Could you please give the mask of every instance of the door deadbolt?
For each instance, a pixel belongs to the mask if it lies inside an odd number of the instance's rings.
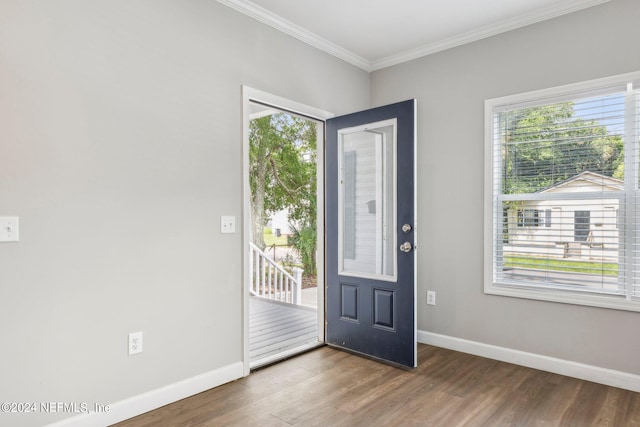
[[[408,233],[412,230],[412,226],[409,224],[404,224],[401,229],[404,233]]]
[[[405,242],[400,245],[400,249],[401,251],[406,253],[411,252],[412,248],[413,248],[411,243],[409,242]]]

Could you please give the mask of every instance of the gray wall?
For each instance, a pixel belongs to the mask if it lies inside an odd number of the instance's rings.
[[[241,84],[246,85],[340,114],[369,106],[369,74],[241,15],[213,0],[55,1],[0,0],[0,216],[15,215],[21,219],[21,242],[0,244],[0,402],[84,402],[108,404],[242,360],[241,234],[220,235],[219,215],[242,217],[242,159]],[[0,415],[0,425],[40,425],[69,415]],[[126,355],[127,333],[144,330],[144,353],[133,357]]]
[[[419,244],[418,329],[427,331],[632,373],[640,375],[640,337],[638,333],[640,318],[638,313],[486,295],[483,291],[484,100],[490,98],[639,70],[640,4],[637,0],[615,0],[603,5],[534,25],[373,73],[371,80],[373,106],[415,97],[418,101],[418,126]],[[437,306],[426,306],[426,289],[437,290]]]

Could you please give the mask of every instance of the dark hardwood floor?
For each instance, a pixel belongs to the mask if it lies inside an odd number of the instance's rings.
[[[640,426],[640,394],[624,390],[427,345],[419,345],[419,367],[414,370],[403,370],[327,347],[323,347],[253,373],[248,377],[199,394],[118,424],[117,427],[189,426],[487,426]]]

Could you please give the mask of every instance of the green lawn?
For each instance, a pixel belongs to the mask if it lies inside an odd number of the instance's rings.
[[[584,273],[611,276],[618,276],[618,264],[609,262],[581,261],[558,259],[539,258],[516,256],[504,256],[504,268],[526,268],[577,273]]]
[[[288,246],[287,237],[285,236],[276,237],[276,236],[272,234],[272,230],[269,228],[265,228],[264,235],[264,240],[267,247],[269,247],[275,244],[277,246]]]

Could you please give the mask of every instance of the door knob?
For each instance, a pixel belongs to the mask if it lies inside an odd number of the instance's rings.
[[[406,253],[411,252],[412,248],[413,248],[411,243],[409,242],[405,242],[400,245],[400,249],[401,251]]]

